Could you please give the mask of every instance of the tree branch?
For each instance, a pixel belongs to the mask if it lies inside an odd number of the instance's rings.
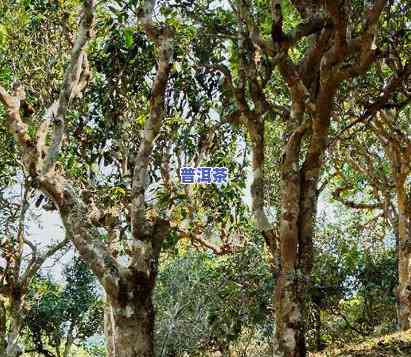
[[[123,268],[110,254],[103,242],[99,238],[99,233],[89,217],[89,209],[85,203],[72,186],[62,175],[58,174],[51,169],[55,166],[56,155],[59,151],[64,130],[64,116],[69,106],[70,102],[84,86],[87,75],[85,68],[87,62],[84,51],[87,42],[90,38],[95,15],[95,0],[84,0],[80,24],[79,34],[73,48],[69,65],[65,73],[62,87],[59,98],[46,112],[46,120],[53,118],[56,122],[53,134],[53,143],[48,150],[47,157],[43,158],[42,142],[34,143],[28,134],[28,125],[23,122],[19,113],[20,103],[25,97],[23,87],[16,84],[13,89],[13,95],[8,95],[4,88],[0,86],[0,99],[6,108],[8,116],[8,129],[22,149],[23,160],[24,166],[40,189],[50,197],[59,209],[66,232],[80,253],[85,259],[108,293],[115,293],[118,287],[119,277]],[[46,133],[38,133],[37,138],[43,141],[46,137]],[[42,125],[40,129],[47,130],[48,123]],[[39,171],[39,166],[44,168]]]
[[[39,128],[45,130],[48,126],[48,122],[51,118],[54,125],[52,137],[52,143],[48,149],[47,154],[44,160],[43,169],[43,174],[49,172],[54,166],[61,148],[61,144],[64,136],[65,124],[64,118],[72,99],[79,95],[86,85],[90,77],[90,72],[87,59],[87,55],[84,51],[86,46],[92,35],[92,30],[95,20],[95,6],[96,0],[84,0],[80,23],[80,28],[79,33],[73,47],[69,64],[64,76],[62,87],[58,100],[51,105],[47,111],[45,120],[47,124]],[[38,143],[38,145],[45,145],[45,143]],[[45,136],[41,132],[40,136]],[[41,155],[40,151],[38,154]]]
[[[366,210],[383,209],[384,209],[384,204],[383,202],[371,203],[360,203],[345,199],[341,197],[341,194],[349,188],[345,187],[343,188],[339,188],[335,190],[332,194],[333,198],[346,206],[350,208]]]
[[[158,67],[155,79],[151,89],[149,116],[144,125],[143,137],[139,149],[137,156],[133,174],[132,191],[131,215],[133,238],[142,240],[145,234],[145,196],[147,169],[149,164],[150,156],[153,149],[154,142],[160,130],[164,114],[164,107],[166,88],[170,72],[173,53],[173,33],[169,30],[163,33],[156,41],[159,48],[159,60]]]

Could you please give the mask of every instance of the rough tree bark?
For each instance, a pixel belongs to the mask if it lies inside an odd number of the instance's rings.
[[[105,326],[107,341],[108,356],[122,357],[129,356],[142,356],[146,357],[154,355],[154,309],[152,299],[152,295],[155,284],[157,272],[161,241],[166,238],[169,230],[169,221],[158,220],[151,228],[150,234],[142,240],[143,244],[140,248],[140,253],[135,255],[136,260],[130,269],[121,275],[119,281],[119,288],[116,294],[111,293],[107,294],[106,308],[105,313]]]
[[[398,259],[399,284],[397,291],[399,306],[399,314],[398,319],[400,330],[408,330],[411,326],[411,231],[411,219],[410,214],[411,200],[404,188],[404,183],[398,182],[396,184],[398,210],[399,214],[398,230],[399,234]]]
[[[79,33],[73,47],[70,62],[65,73],[59,97],[48,109],[34,140],[28,134],[28,126],[20,117],[20,103],[25,99],[24,90],[21,85],[15,86],[11,95],[0,85],[0,98],[8,114],[8,129],[14,136],[20,148],[25,168],[39,189],[45,193],[54,203],[58,209],[68,237],[71,239],[83,260],[95,274],[105,290],[108,300],[109,319],[106,319],[106,331],[110,332],[113,337],[108,339],[108,349],[113,357],[150,357],[154,355],[153,346],[153,335],[154,313],[152,302],[152,292],[154,287],[161,244],[162,240],[168,235],[169,222],[157,217],[147,220],[145,212],[145,192],[147,169],[154,143],[162,124],[165,93],[173,56],[172,30],[166,26],[158,27],[154,25],[151,17],[155,1],[146,1],[139,18],[146,33],[158,48],[157,73],[151,89],[149,118],[145,121],[143,135],[137,157],[132,180],[130,213],[132,238],[128,245],[129,262],[127,266],[119,262],[109,247],[99,239],[98,227],[101,221],[110,216],[109,211],[98,208],[92,195],[83,195],[72,182],[59,171],[55,169],[57,157],[61,149],[64,135],[64,118],[73,99],[77,97],[87,84],[90,75],[85,48],[91,36],[95,17],[95,0],[84,0]],[[50,146],[46,137],[51,130]],[[52,123],[54,129],[48,130]]]

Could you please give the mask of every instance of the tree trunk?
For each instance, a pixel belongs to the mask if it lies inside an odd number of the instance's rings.
[[[112,309],[110,304],[109,297],[106,297],[106,300],[104,312],[104,333],[106,341],[106,343],[107,357],[114,357],[115,346],[114,342],[113,323]]]
[[[136,253],[133,260],[130,264],[130,268],[119,276],[118,289],[115,290],[115,294],[107,294],[107,300],[105,328],[109,338],[107,348],[109,357],[154,357],[154,323],[155,317],[152,296],[156,280],[161,243],[169,233],[169,222],[158,219],[151,229],[152,234],[147,236],[141,241],[135,240]]]
[[[110,314],[106,323],[106,332],[108,327],[111,334],[106,337],[110,337],[107,343],[108,357],[154,357],[154,351],[153,337],[154,331],[154,310],[152,302],[151,294],[144,296],[138,296],[137,292],[137,298],[125,304],[120,301],[116,301],[111,298],[111,303],[106,312]]]
[[[21,310],[21,301],[19,297],[11,297],[10,302],[11,303],[10,310],[10,320],[11,318],[10,329],[7,337],[7,341],[6,356],[9,357],[16,357],[21,356],[22,352],[22,348],[18,345],[18,340],[22,323]]]
[[[302,136],[295,135],[295,139],[289,141],[284,157],[281,169],[281,210],[279,240],[280,249],[280,263],[274,295],[275,330],[273,351],[275,357],[301,357],[306,355],[304,331],[304,291],[302,291],[303,281],[302,282],[303,273],[299,268],[299,259],[301,255],[300,234],[301,228],[300,215],[302,210],[301,187],[301,168],[296,164],[299,157]],[[302,104],[298,101],[293,101],[291,117],[298,121],[303,116]]]
[[[323,350],[324,346],[321,337],[321,323],[322,325],[321,318],[321,310],[320,306],[316,305],[315,308],[314,312],[315,316],[315,341],[316,351],[320,351]]]
[[[304,306],[303,275],[298,265],[299,245],[298,247],[299,235],[299,225],[298,221],[300,208],[299,205],[300,187],[298,175],[294,175],[288,178],[287,189],[283,191],[282,208],[282,214],[280,226],[280,245],[281,267],[278,273],[276,286],[274,294],[275,320],[276,326],[274,338],[274,356],[283,357],[302,357],[306,355],[304,331]]]
[[[298,91],[292,93],[292,103],[289,122],[286,131],[290,134],[284,150],[284,155],[281,170],[281,210],[279,239],[280,249],[280,265],[275,292],[275,314],[276,326],[274,338],[274,357],[305,357],[307,352],[305,341],[305,298],[310,279],[313,263],[313,229],[317,211],[318,193],[317,186],[320,175],[322,163],[322,158],[327,146],[332,100],[336,90],[336,84],[331,82],[327,84],[322,83],[316,102],[317,114],[310,125],[312,132],[309,142],[309,148],[301,165],[303,137],[307,129],[303,121],[306,116],[304,111],[305,105]]]
[[[7,329],[7,315],[4,301],[0,298],[0,357],[6,356],[6,349],[7,343],[6,339]]]
[[[411,316],[411,239],[409,229],[409,218],[407,214],[407,201],[406,194],[403,188],[403,184],[401,187],[397,187],[399,217],[398,228],[399,238],[398,261],[399,283],[398,291],[399,311],[399,324],[400,330],[408,330],[411,326],[410,322]]]
[[[311,204],[307,207],[308,192],[315,186],[316,180],[309,184],[305,182],[304,175],[289,172],[283,175],[287,182],[283,182],[284,186],[281,208],[280,233],[279,237],[281,262],[274,295],[275,319],[276,326],[274,340],[274,357],[301,357],[306,356],[305,331],[305,297],[310,278],[312,263],[312,226],[315,215],[317,199],[310,200]]]
[[[304,317],[303,296],[299,294],[299,285],[296,278],[289,273],[282,272],[278,278],[274,296],[275,300],[275,320],[276,326],[274,340],[274,357],[306,357],[306,352],[304,330]]]
[[[395,314],[396,312],[395,319],[396,329],[400,331],[400,305],[398,289],[399,275],[399,251],[400,245],[399,246],[400,239],[399,241],[398,218],[399,220],[398,215],[395,215],[394,219],[391,221],[391,225],[393,229],[395,237],[395,250],[396,254],[395,255],[396,275],[395,279],[397,283],[395,289],[394,288],[395,296]]]
[[[68,333],[67,334],[67,338],[64,346],[63,357],[69,357],[71,350],[72,347],[74,342],[74,338],[73,333],[75,326],[75,321],[71,321]]]
[[[274,260],[272,265],[276,279],[276,288],[273,298],[275,321],[275,331],[273,345],[274,356],[283,357],[297,357],[306,356],[304,318],[304,301],[305,291],[310,278],[312,263],[312,230],[317,204],[317,185],[321,163],[320,158],[325,146],[323,136],[327,137],[327,131],[316,128],[319,136],[314,139],[321,144],[311,147],[304,165],[299,166],[301,143],[306,128],[300,125],[304,115],[303,104],[300,99],[293,101],[290,123],[299,123],[286,129],[290,137],[285,147],[281,171],[281,213],[278,236],[272,229],[264,212],[264,189],[263,184],[264,152],[264,126],[262,122],[256,120],[248,122],[248,129],[253,140],[252,151],[252,158],[254,178],[251,187],[252,205],[258,228],[264,235]]]

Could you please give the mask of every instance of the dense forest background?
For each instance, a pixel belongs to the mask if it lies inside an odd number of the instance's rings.
[[[0,0],[0,357],[35,356],[57,357],[82,356],[132,357],[236,356],[411,356],[411,30],[411,2],[392,0],[157,0]],[[180,170],[185,167],[227,167],[228,183],[182,185]]]

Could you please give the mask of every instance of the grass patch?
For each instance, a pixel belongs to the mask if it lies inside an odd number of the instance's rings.
[[[406,356],[411,357],[411,330],[395,333],[375,338],[372,338],[361,343],[348,345],[343,348],[333,348],[331,347],[320,353],[312,353],[308,355],[311,357],[383,357],[393,356],[397,357]]]

